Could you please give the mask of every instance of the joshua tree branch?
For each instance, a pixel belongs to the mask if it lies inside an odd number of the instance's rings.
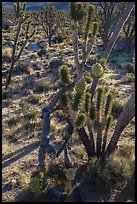
[[[15,53],[18,39],[21,28],[22,23],[21,21],[18,25],[18,26],[15,38],[12,52],[12,59],[11,66],[9,71],[9,75],[8,75],[6,80],[5,89],[7,89],[10,83],[11,79],[11,77],[13,70],[15,62]]]
[[[118,142],[119,139],[122,132],[126,127],[131,120],[132,120],[135,115],[135,89],[134,91],[125,107],[121,113],[118,119],[117,124],[116,124],[114,133],[106,150],[106,154],[108,154],[108,155],[114,151]]]

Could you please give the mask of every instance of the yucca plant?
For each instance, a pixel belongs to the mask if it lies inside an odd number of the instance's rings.
[[[48,3],[43,9],[38,10],[38,12],[33,13],[33,16],[34,18],[41,26],[45,34],[46,38],[48,38],[49,47],[50,45],[51,47],[51,42],[53,35],[55,35],[56,34],[58,29],[62,30],[61,29],[65,26],[65,18],[64,11],[60,10],[57,9],[52,3]]]
[[[109,132],[113,119],[111,114],[113,101],[113,96],[111,92],[107,91],[102,87],[97,88],[99,80],[103,77],[104,73],[104,67],[106,64],[106,58],[101,55],[101,59],[98,59],[96,63],[89,67],[86,63],[91,51],[98,33],[99,25],[98,21],[94,21],[95,8],[91,5],[86,11],[84,6],[84,2],[70,2],[70,26],[72,33],[72,42],[73,46],[75,67],[76,69],[75,77],[73,78],[69,72],[69,68],[64,65],[60,68],[60,81],[62,82],[62,86],[56,94],[51,101],[48,106],[43,109],[43,127],[41,137],[41,141],[39,153],[39,164],[38,169],[42,169],[45,163],[45,152],[47,152],[54,157],[60,155],[63,150],[64,152],[64,164],[67,164],[67,169],[69,165],[70,166],[68,154],[68,146],[69,139],[73,137],[74,130],[78,132],[79,137],[85,148],[85,150],[89,159],[95,156],[100,158],[105,157],[111,148],[111,144],[107,145],[107,140]],[[56,105],[59,100],[59,107],[63,109],[66,120],[68,125],[65,132],[64,142],[59,150],[55,153],[54,149],[49,143],[49,138],[50,130],[49,126],[50,122],[50,115],[53,111],[54,106]],[[80,54],[78,45],[79,41],[79,37],[78,32],[80,29],[80,25],[82,29],[82,51]],[[86,82],[84,73],[85,69],[89,72],[89,74],[92,79],[92,82],[89,87]],[[86,31],[89,31],[87,36]],[[81,53],[81,58],[78,57]],[[43,140],[45,145],[43,145]]]
[[[22,53],[25,47],[29,41],[34,35],[35,34],[35,30],[32,30],[32,28],[30,28],[31,24],[31,17],[30,13],[26,11],[27,4],[25,1],[23,5],[21,5],[21,2],[16,2],[18,3],[14,3],[14,5],[13,5],[16,18],[17,24],[17,29],[14,41],[14,43],[12,51],[12,59],[11,64],[8,75],[7,76],[5,87],[5,89],[7,89],[10,83],[12,74],[14,67],[15,63],[19,60]],[[25,24],[26,24],[25,33],[25,39],[21,47],[19,52],[17,54],[17,44],[19,40],[19,36],[22,30],[22,25]]]

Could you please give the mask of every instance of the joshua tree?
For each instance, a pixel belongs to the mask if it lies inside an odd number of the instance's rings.
[[[122,15],[118,21],[113,31],[113,34],[111,38],[110,39],[109,43],[107,45],[102,57],[106,59],[108,59],[108,58],[113,47],[117,39],[119,34],[125,23],[129,17],[131,13],[135,6],[134,2],[130,2],[132,3],[128,3]]]
[[[105,59],[100,59],[91,67],[87,67],[86,62],[90,53],[98,31],[98,23],[94,21],[95,7],[91,4],[86,11],[82,2],[70,2],[70,14],[72,21],[71,27],[73,32],[72,37],[75,63],[77,71],[75,79],[70,74],[69,68],[65,65],[60,67],[60,79],[62,83],[62,87],[61,88],[52,99],[48,106],[45,107],[42,112],[43,126],[40,142],[39,156],[38,157],[39,161],[38,170],[41,170],[45,168],[45,155],[46,151],[52,157],[58,157],[63,150],[64,152],[64,161],[66,168],[72,167],[72,164],[68,155],[67,149],[69,140],[73,135],[75,129],[78,133],[79,137],[83,144],[89,158],[96,156],[103,158],[108,155],[115,150],[118,141],[122,131],[134,116],[134,110],[132,113],[125,121],[124,126],[120,125],[123,124],[120,122],[127,112],[135,108],[128,109],[128,104],[125,108],[126,110],[120,118],[116,126],[116,130],[113,135],[112,140],[107,147],[107,140],[112,121],[112,117],[111,112],[113,101],[113,95],[110,90],[108,92],[102,87],[98,87],[96,91],[96,89],[98,82],[104,73]],[[55,151],[54,147],[49,144],[50,138],[50,115],[55,109],[57,103],[63,111],[65,116],[68,127],[64,136],[64,142],[59,150]],[[79,23],[84,17],[86,14],[86,19],[82,35],[83,36],[82,47],[82,51],[81,60],[79,59],[78,36],[78,29]],[[84,68],[88,70],[90,74],[92,79],[92,83],[88,86],[85,79]]]
[[[113,32],[113,30],[123,12],[126,3],[122,2],[97,2],[98,9],[97,12],[97,18],[100,22],[100,30],[99,28],[100,33],[103,43],[103,45],[104,49],[105,49],[110,39]]]
[[[15,37],[14,42],[12,53],[12,59],[11,64],[8,75],[7,76],[5,88],[7,89],[10,83],[12,74],[14,67],[15,64],[19,59],[28,41],[34,36],[35,32],[35,30],[31,31],[30,27],[31,23],[30,13],[27,13],[26,8],[27,4],[25,2],[22,7],[20,2],[16,3],[18,4],[14,4],[14,10],[16,18],[17,24],[18,24],[16,33]],[[25,24],[26,22],[25,35],[25,40],[21,47],[19,52],[16,55],[17,44],[19,40],[19,36],[22,29],[22,25]]]
[[[135,7],[132,11],[132,12],[130,16],[123,27],[123,29],[125,36],[124,43],[125,47],[124,45],[125,50],[130,51],[132,51],[133,45],[135,44],[131,43],[135,41]]]
[[[49,42],[49,46],[51,46],[51,40],[54,34],[55,35],[57,31],[57,29],[61,29],[65,24],[65,21],[64,12],[60,10],[57,10],[55,6],[51,4],[47,4],[47,6],[42,9],[38,11],[38,13],[35,12],[33,16],[34,16],[35,20],[42,26],[44,33],[45,31],[46,38],[48,38]]]

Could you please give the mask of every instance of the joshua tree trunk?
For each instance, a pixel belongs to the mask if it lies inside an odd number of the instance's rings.
[[[10,83],[11,79],[11,77],[13,70],[15,62],[15,53],[18,39],[21,28],[22,23],[20,22],[18,26],[17,31],[14,42],[12,54],[12,59],[11,66],[9,71],[9,75],[8,75],[6,80],[5,89],[7,89]]]
[[[135,89],[127,104],[120,115],[120,116],[117,122],[114,133],[108,146],[106,151],[106,155],[107,153],[108,155],[114,151],[117,145],[119,139],[122,132],[126,127],[131,120],[132,120],[135,115]]]
[[[50,35],[48,40],[49,44],[49,47],[51,47],[51,37]]]
[[[84,146],[88,156],[88,158],[92,158],[90,157],[95,156],[93,154],[93,150],[91,144],[91,143],[85,130],[85,128],[81,127],[83,128],[77,129],[77,130],[80,138]]]
[[[128,4],[123,14],[119,20],[117,24],[114,29],[113,34],[104,52],[102,56],[102,58],[105,58],[107,60],[115,43],[118,37],[120,32],[126,21],[130,15],[135,5],[134,2],[132,2]]]

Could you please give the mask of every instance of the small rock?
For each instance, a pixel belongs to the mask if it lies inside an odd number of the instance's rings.
[[[44,56],[46,53],[46,51],[42,49],[43,50],[38,51],[37,53],[41,58],[43,54]]]
[[[58,59],[58,58],[55,57],[51,59],[49,63],[49,68],[51,69],[55,69],[59,67],[65,63],[63,61]]]
[[[47,45],[49,44],[45,41],[41,42],[39,42],[39,46],[42,48],[49,46]]]

